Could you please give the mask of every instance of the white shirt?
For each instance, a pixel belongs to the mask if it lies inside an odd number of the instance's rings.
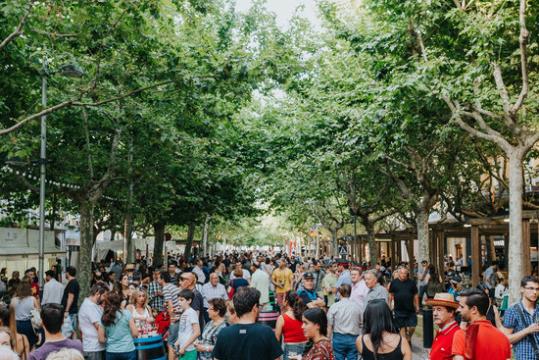
[[[350,300],[360,306],[362,312],[364,311],[367,305],[367,296],[369,292],[369,289],[363,279],[360,280],[360,281],[355,284],[353,283],[351,287],[352,288],[351,293]]]
[[[264,271],[257,269],[252,276],[251,286],[257,289],[261,294],[259,302],[261,304],[265,304],[269,302],[269,298],[270,278],[268,274]]]
[[[101,324],[102,311],[101,307],[94,303],[87,297],[83,302],[78,312],[79,325],[82,335],[83,350],[86,352],[96,352],[105,350],[105,345],[98,342],[98,333],[94,324],[97,323]]]
[[[223,284],[218,283],[215,287],[210,283],[212,282],[208,282],[201,287],[201,291],[200,291],[203,296],[204,300],[204,306],[205,308],[209,308],[208,300],[210,300],[216,298],[221,298],[226,301],[227,299],[228,301],[228,295],[226,291],[226,289]]]
[[[61,304],[64,291],[64,286],[55,279],[53,278],[44,285],[43,295],[41,303],[42,305],[47,304]]]
[[[180,318],[178,329],[178,340],[181,348],[186,344],[188,340],[193,334],[193,324],[199,324],[198,315],[196,311],[191,308],[189,308],[183,312]],[[191,344],[184,350],[189,351],[195,350],[194,344]]]
[[[200,267],[196,266],[195,266],[192,271],[194,273],[197,275],[197,282],[203,284],[205,283],[206,277],[203,271]]]

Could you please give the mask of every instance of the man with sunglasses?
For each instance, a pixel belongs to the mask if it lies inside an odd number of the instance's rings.
[[[517,360],[539,359],[539,309],[537,305],[539,290],[539,278],[532,276],[525,276],[521,281],[521,292],[522,296],[521,301],[509,308],[505,313],[503,325],[505,333],[513,346],[515,358]]]

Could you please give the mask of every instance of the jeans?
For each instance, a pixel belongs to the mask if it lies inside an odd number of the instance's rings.
[[[177,339],[178,339],[179,325],[179,321],[170,324],[169,330],[169,334],[167,342],[168,342],[168,345],[174,347],[174,345]]]
[[[290,357],[291,353],[295,353],[297,355],[302,355],[305,348],[306,344],[297,343],[295,344],[286,344],[285,342],[284,347],[283,356],[283,360],[289,360],[289,355]]]
[[[98,352],[84,352],[83,355],[85,360],[104,360],[105,358],[105,351],[100,351]]]
[[[115,353],[106,352],[105,359],[106,360],[137,360],[137,354],[136,350],[131,352]]]
[[[333,339],[332,343],[335,359],[336,360],[357,360],[358,356],[356,345],[356,340],[359,335],[351,335],[347,334],[333,333]]]

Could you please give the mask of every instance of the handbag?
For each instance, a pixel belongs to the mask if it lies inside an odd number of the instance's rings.
[[[39,310],[35,309],[32,309],[31,312],[31,323],[34,330],[39,330],[42,326],[42,321]]]

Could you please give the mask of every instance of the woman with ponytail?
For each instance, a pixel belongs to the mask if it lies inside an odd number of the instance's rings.
[[[283,360],[289,360],[289,356],[303,353],[307,340],[305,337],[302,327],[302,318],[303,312],[307,309],[301,298],[293,290],[286,293],[283,303],[284,311],[279,317],[276,324],[275,334],[278,341],[280,341],[283,336],[284,349]]]
[[[138,330],[134,320],[130,311],[122,308],[122,296],[116,293],[110,291],[105,298],[104,303],[104,309],[102,317],[102,322],[105,328],[106,340],[106,360],[136,360],[137,356],[133,339],[138,337]]]
[[[364,316],[364,325],[363,334],[356,340],[356,346],[363,360],[412,360],[412,352],[407,340],[400,335],[398,330],[394,324],[391,312],[385,300],[374,300],[368,303]]]
[[[321,308],[312,308],[304,311],[302,318],[303,323],[302,327],[305,335],[309,342],[304,351],[304,355],[290,356],[289,358],[293,360],[334,360],[334,356],[331,342],[327,336],[327,331],[328,323],[326,314]]]

